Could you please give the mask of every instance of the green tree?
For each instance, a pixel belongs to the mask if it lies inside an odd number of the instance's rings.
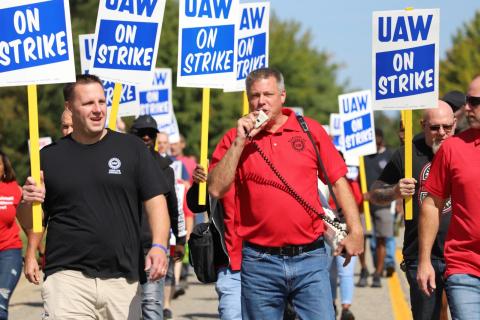
[[[462,26],[452,38],[453,42],[452,47],[448,50],[445,58],[440,63],[440,88],[441,96],[447,92],[453,90],[457,90],[465,92],[473,77],[479,73],[480,59],[480,11],[477,11],[473,19]]]

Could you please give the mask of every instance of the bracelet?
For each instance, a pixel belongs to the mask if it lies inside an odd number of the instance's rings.
[[[162,249],[165,253],[166,255],[168,251],[167,247],[166,247],[161,244],[156,243],[152,243],[151,247],[153,248],[154,247]]]

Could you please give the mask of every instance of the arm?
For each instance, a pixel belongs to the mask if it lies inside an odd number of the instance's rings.
[[[338,247],[335,253],[337,255],[341,253],[345,248],[347,254],[344,266],[347,265],[350,261],[351,256],[358,255],[363,252],[363,229],[360,222],[360,218],[358,208],[349,185],[345,177],[340,177],[333,185],[333,190],[345,217],[349,234],[341,243]]]
[[[158,195],[144,202],[145,209],[152,234],[152,243],[159,244],[166,248],[168,245],[170,226],[170,222],[165,197],[162,195]],[[156,247],[152,247],[147,254],[145,264],[145,270],[149,270],[150,274],[149,276],[150,280],[156,280],[166,275],[168,261],[167,258],[167,254],[162,248]]]
[[[40,277],[39,266],[36,257],[36,251],[43,238],[44,232],[39,233],[35,233],[31,230],[28,230],[27,233],[28,239],[27,248],[25,252],[24,265],[24,273],[28,281],[37,285],[40,283]]]
[[[417,281],[421,290],[427,295],[430,296],[433,291],[436,287],[435,282],[435,272],[431,264],[431,252],[434,241],[438,232],[440,216],[444,206],[445,200],[429,194],[423,201],[419,218],[419,263],[417,273]]]
[[[193,180],[193,183],[190,189],[188,190],[186,198],[188,208],[195,213],[201,213],[207,211],[207,205],[198,205],[199,187],[199,183],[207,181],[207,175],[205,171],[201,165],[197,165],[193,172],[192,176]],[[208,193],[206,196],[206,204],[208,200]]]
[[[396,199],[405,198],[414,194],[415,190],[416,179],[412,178],[404,178],[399,180],[398,184],[391,185],[377,179],[372,185],[368,194],[368,200],[374,204],[384,206],[389,204]]]

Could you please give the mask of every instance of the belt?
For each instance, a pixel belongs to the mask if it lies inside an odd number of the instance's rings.
[[[273,255],[288,256],[296,256],[305,252],[313,251],[313,250],[324,247],[324,243],[323,236],[315,241],[309,244],[305,245],[291,245],[280,247],[271,247],[263,246],[255,244],[249,242],[245,242],[246,246],[259,250],[259,251]]]

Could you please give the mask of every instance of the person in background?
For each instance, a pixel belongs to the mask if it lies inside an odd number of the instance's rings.
[[[140,138],[145,144],[150,151],[158,166],[163,173],[169,186],[169,191],[166,195],[167,205],[173,234],[176,239],[173,258],[176,262],[180,260],[184,257],[184,248],[186,240],[185,219],[183,215],[183,210],[179,210],[175,188],[175,179],[173,170],[170,166],[172,161],[167,157],[162,157],[159,153],[154,151],[154,146],[158,131],[157,127],[157,123],[153,117],[149,115],[142,115],[135,120],[130,129],[130,133]],[[148,274],[142,272],[141,280],[142,292],[142,315],[144,320],[154,320],[163,319],[163,311],[165,279],[161,279],[154,281],[148,280]],[[152,240],[150,229],[145,211],[143,208],[141,226],[142,230],[141,237],[141,241],[145,256],[151,247]]]
[[[403,263],[410,289],[410,296],[412,315],[415,320],[447,319],[446,311],[441,312],[442,306],[446,307],[446,303],[442,303],[442,296],[444,285],[442,275],[445,270],[445,264],[443,250],[445,238],[451,215],[451,206],[449,201],[441,213],[441,225],[432,249],[431,258],[437,278],[435,295],[428,297],[422,293],[417,283],[418,249],[418,224],[421,205],[426,195],[425,184],[431,171],[431,162],[435,154],[443,143],[454,134],[455,126],[454,114],[450,106],[442,101],[438,101],[438,107],[424,110],[421,122],[422,132],[414,137],[412,141],[412,172],[413,178],[404,178],[405,166],[405,153],[403,147],[395,152],[379,177],[373,184],[370,191],[370,201],[381,205],[389,203],[393,200],[401,200],[412,195],[413,211],[412,220],[405,220],[405,228],[402,254],[404,259]]]
[[[20,186],[16,183],[16,176],[13,168],[6,154],[0,150],[0,320],[4,320],[8,319],[8,311],[9,301],[22,273],[22,242],[19,235],[20,230],[16,220],[16,209],[21,199],[22,193]]]
[[[372,276],[372,280],[371,287],[378,288],[382,286],[381,281],[381,276],[385,268],[387,269],[387,276],[391,276],[395,269],[394,252],[387,253],[387,250],[391,251],[393,241],[393,252],[395,248],[394,229],[394,216],[391,212],[391,203],[380,206],[377,206],[370,202],[370,210],[374,229],[374,233],[370,241],[370,246],[375,266],[375,270]],[[367,185],[370,190],[373,183],[378,177],[390,159],[393,152],[385,146],[383,131],[379,128],[375,128],[375,136],[377,147],[377,153],[370,155],[364,157]],[[366,285],[366,277],[368,277],[368,270],[361,270],[360,279],[357,285],[361,287]],[[368,192],[363,195],[364,199],[369,200],[369,194]]]
[[[65,109],[62,114],[61,117],[61,130],[62,136],[66,136],[72,132],[73,132],[73,123],[72,116],[71,112],[67,109]]]
[[[180,134],[179,142],[171,143],[170,144],[171,155],[177,159],[178,160],[182,161],[190,177],[190,183],[192,183],[193,179],[193,172],[197,165],[195,158],[192,156],[187,156],[184,154],[184,150],[186,147],[186,142],[185,138],[183,134]]]
[[[456,119],[456,125],[455,134],[456,134],[468,128],[468,123],[465,110],[466,104],[466,97],[464,93],[456,90],[454,90],[446,93],[441,100],[449,104],[453,111]]]

